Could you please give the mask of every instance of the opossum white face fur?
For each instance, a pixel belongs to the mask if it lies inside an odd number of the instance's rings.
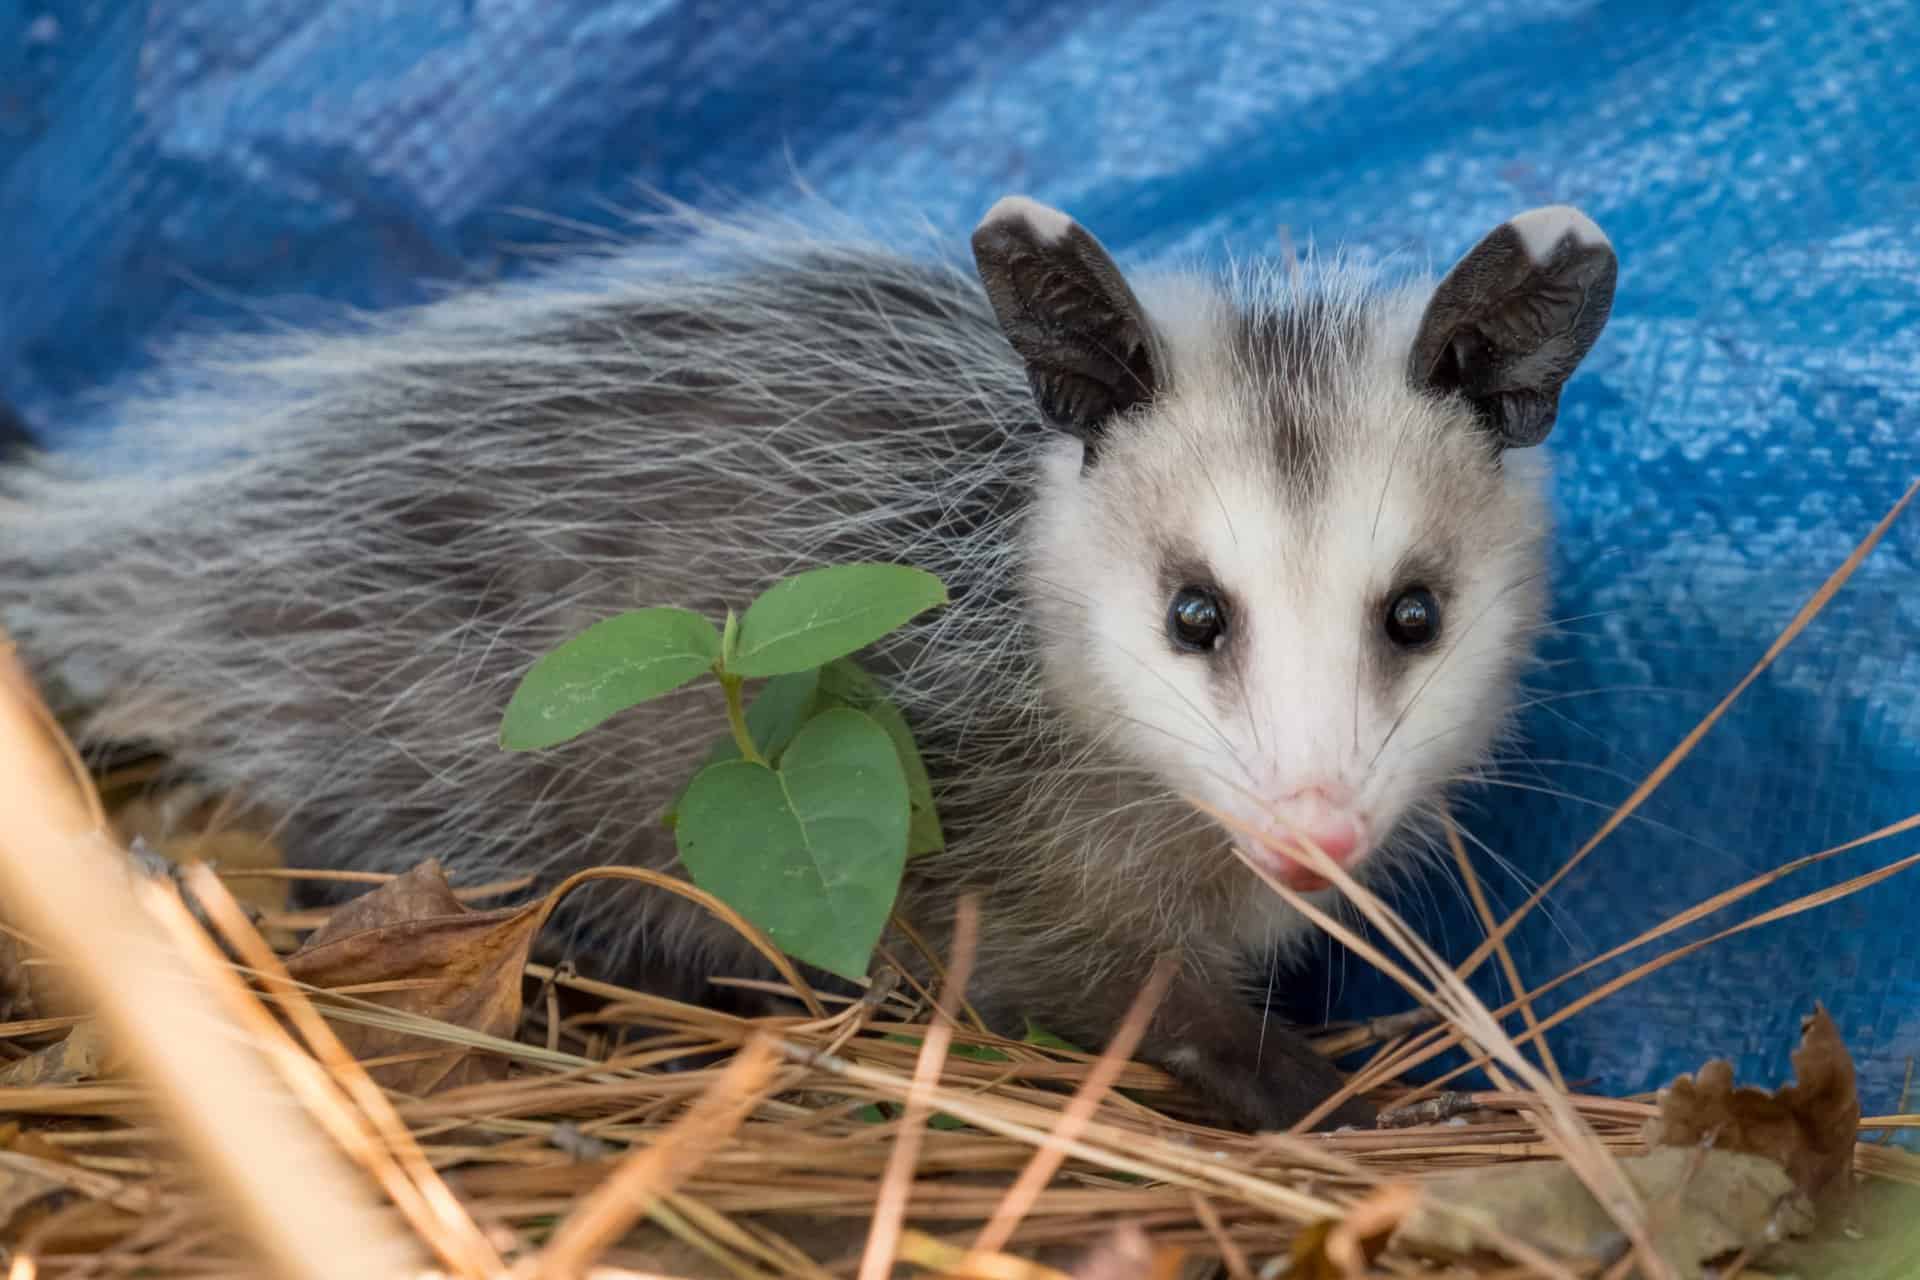
[[[1615,264],[1609,242],[1587,217],[1563,206],[1532,211],[1488,236],[1437,289],[1393,296],[1335,285],[1303,303],[1262,310],[1277,281],[1245,280],[1244,297],[1191,282],[1130,288],[1093,238],[1061,214],[1015,197],[998,204],[975,235],[976,256],[998,315],[1061,439],[1047,456],[1036,507],[1028,591],[1040,618],[1046,679],[1062,707],[1221,820],[1220,858],[1231,840],[1282,880],[1303,891],[1327,887],[1297,847],[1302,838],[1356,873],[1372,861],[1449,780],[1478,761],[1508,717],[1516,675],[1544,611],[1547,516],[1539,443],[1553,423],[1560,387],[1597,336],[1610,306]]]

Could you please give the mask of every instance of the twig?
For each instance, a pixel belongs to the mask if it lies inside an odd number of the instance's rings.
[[[1536,1108],[1528,1110],[1545,1141],[1555,1149],[1631,1240],[1652,1280],[1671,1280],[1672,1267],[1653,1249],[1639,1192],[1568,1100],[1523,1057],[1515,1043],[1466,984],[1407,924],[1307,837],[1295,831],[1294,836],[1310,869],[1339,889],[1428,980],[1429,990],[1369,943],[1236,847],[1240,860],[1292,908],[1365,959],[1418,1000],[1430,1003],[1485,1053],[1513,1071],[1537,1095]],[[1190,796],[1189,802],[1230,830],[1253,837],[1245,823]],[[1300,1122],[1303,1129],[1330,1112],[1338,1102],[1331,1098]],[[1351,1082],[1335,1098],[1351,1095]]]
[[[1532,989],[1527,998],[1534,1001],[1591,971],[1741,901],[1782,880],[1845,853],[1920,828],[1920,813],[1872,832],[1776,867],[1681,911],[1627,941],[1591,957]],[[1366,1089],[1374,1083],[1400,1078],[1458,1044],[1455,1029],[1441,1026],[1422,1033],[1396,1051],[1381,1054],[1355,1075],[1354,1089]],[[1783,916],[1771,912],[1722,931],[1681,950],[1663,953],[1586,999],[1581,1008],[1705,946]],[[1832,888],[1807,895],[1775,912],[1789,914],[1819,904],[1840,891]],[[1886,877],[1890,872],[1886,868],[1846,882],[1859,889]],[[1510,1002],[1493,1010],[1493,1017],[1504,1020],[1515,1011],[1518,1002]],[[1550,1029],[1572,1015],[1561,1009],[1544,1023]],[[1409,1102],[1442,1085],[1436,1080],[1422,1087]]]
[[[586,869],[575,873],[556,886],[543,902],[543,911],[550,913],[565,896],[581,885],[593,880],[614,879],[634,881],[667,891],[699,905],[738,933],[764,957],[789,984],[813,1017],[822,1019],[828,1016],[819,996],[790,960],[765,934],[724,901],[687,881],[646,868],[623,866],[606,866]]]
[[[1178,958],[1163,954],[1122,1019],[1112,1039],[1063,1112],[1046,1142],[1036,1151],[971,1247],[976,1253],[988,1254],[1003,1251],[1017,1226],[1064,1161],[1069,1143],[1077,1140],[1142,1039],[1177,970]]]
[[[1159,1139],[1095,1124],[1083,1138],[1067,1144],[1068,1154],[1113,1171],[1185,1187],[1209,1187],[1230,1191],[1244,1201],[1303,1224],[1332,1215],[1336,1207],[1327,1199],[1235,1168]],[[943,1089],[929,1101],[965,1122],[1037,1148],[1047,1143],[1052,1131],[1009,1117],[1016,1107],[984,1105],[972,1094]],[[791,1058],[888,1097],[904,1097],[909,1088],[891,1073],[820,1053],[813,1048],[782,1042],[781,1049]],[[1344,1168],[1356,1180],[1366,1180],[1365,1172],[1329,1152],[1322,1155],[1322,1167]],[[1141,1158],[1141,1151],[1150,1151],[1150,1158]]]
[[[1195,1191],[1191,1193],[1191,1202],[1196,1216],[1213,1240],[1220,1253],[1222,1263],[1232,1280],[1255,1280],[1245,1253],[1234,1242],[1223,1226],[1216,1210],[1202,1193]]]
[[[1385,1129],[1411,1127],[1435,1124],[1481,1109],[1482,1104],[1476,1094],[1448,1091],[1415,1103],[1404,1104],[1382,1113],[1378,1118],[1378,1128]]]
[[[158,1112],[228,1207],[230,1221],[254,1245],[273,1274],[290,1278],[359,1277],[398,1274],[418,1259],[417,1250],[373,1210],[366,1187],[311,1125],[220,1012],[204,984],[237,981],[229,972],[195,973],[136,901],[130,868],[107,833],[90,785],[75,776],[72,746],[46,732],[51,718],[12,657],[0,654],[0,814],[8,815],[0,837],[0,901],[67,966],[104,1027],[152,1089]],[[303,1206],[300,1214],[286,1214],[288,1204]]]
[[[450,1266],[468,1275],[490,1275],[501,1266],[498,1256],[427,1159],[377,1084],[337,1037],[259,934],[248,924],[238,902],[209,868],[199,864],[186,870],[186,884],[221,935],[268,988],[319,1061],[302,1054],[268,1012],[265,1004],[236,986],[229,1010],[258,1044],[276,1048],[271,1061],[329,1132],[373,1174],[404,1214]],[[171,898],[177,940],[214,958],[211,942],[191,922],[177,895]]]
[[[1474,907],[1490,937],[1498,925],[1478,877],[1475,873],[1456,825],[1448,814],[1444,820],[1446,836]],[[1507,942],[1502,938],[1495,949],[1528,1029],[1537,1031],[1538,1021],[1528,989],[1521,978]],[[1557,1089],[1566,1093],[1566,1082],[1545,1038],[1539,1036],[1535,1041],[1535,1049],[1542,1066]]]
[[[1470,955],[1456,970],[1463,980],[1471,976],[1493,951],[1538,904],[1653,794],[1753,683],[1804,630],[1851,577],[1920,490],[1920,480],[1915,480],[1841,565],[1808,600],[1737,685],[1683,738],[1603,824],[1565,863],[1535,889]]]
[[[765,1097],[779,1061],[768,1038],[756,1035],[733,1059],[716,1082],[652,1145],[629,1155],[561,1224],[532,1272],[536,1280],[565,1280],[580,1273],[661,1198],[689,1177],[729,1139]]]
[[[923,1040],[906,1100],[906,1109],[882,1181],[859,1274],[860,1280],[882,1280],[892,1270],[929,1106],[927,1100],[940,1074],[950,1046],[956,1011],[962,1001],[971,973],[978,926],[978,902],[969,895],[959,902],[955,923],[952,955],[939,997],[937,1016]]]
[[[1920,854],[1915,854],[1872,872],[1862,874],[1835,886],[1807,895],[1718,932],[1659,955],[1578,998],[1541,1020],[1537,1028],[1515,1036],[1514,1043],[1523,1045],[1641,979],[1729,937],[1825,905],[1920,866]],[[1486,1063],[1485,1057],[1477,1057],[1418,1088],[1408,1101],[1412,1102]],[[1406,1064],[1409,1070],[1448,1048],[1444,1043]]]

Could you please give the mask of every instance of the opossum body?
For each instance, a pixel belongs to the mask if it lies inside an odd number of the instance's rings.
[[[1390,288],[1344,270],[1126,279],[1093,237],[1062,213],[1010,196],[974,232],[976,276],[873,248],[697,220],[683,243],[596,258],[570,283],[501,288],[192,368],[207,385],[133,403],[121,438],[87,458],[43,457],[0,474],[0,618],[88,743],[137,739],[276,814],[294,865],[402,870],[432,856],[464,881],[619,863],[674,869],[674,842],[659,817],[720,724],[716,692],[696,685],[544,754],[503,754],[496,740],[503,706],[531,661],[594,621],[626,608],[673,602],[717,617],[785,574],[826,562],[914,563],[944,578],[953,602],[863,655],[910,717],[934,775],[949,848],[910,865],[901,910],[938,945],[963,891],[984,897],[976,1006],[1011,1031],[1024,1015],[1077,1042],[1101,1044],[1159,953],[1178,948],[1183,964],[1142,1048],[1240,1126],[1283,1126],[1325,1097],[1339,1078],[1297,1035],[1268,1025],[1237,989],[1247,957],[1309,928],[1234,857],[1234,843],[1298,887],[1328,893],[1294,857],[1301,837],[1362,873],[1404,850],[1450,780],[1473,767],[1503,728],[1543,600],[1546,522],[1540,454],[1563,384],[1601,331],[1612,298],[1615,258],[1599,228],[1571,208],[1538,209],[1496,229],[1440,282]],[[591,887],[551,933],[585,968],[695,998],[711,975],[759,975],[761,962],[729,931],[670,894]]]

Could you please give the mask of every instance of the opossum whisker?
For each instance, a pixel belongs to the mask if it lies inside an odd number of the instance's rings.
[[[1543,691],[1535,693],[1523,687],[1518,691],[1525,695],[1513,705],[1517,712],[1579,698],[1618,694],[1659,694],[1687,696],[1696,692],[1671,686],[1622,684],[1598,686],[1579,689]]]
[[[1611,813],[1619,807],[1618,802],[1595,799],[1560,787],[1476,771],[1457,775],[1453,780],[1462,783],[1543,795]],[[1742,859],[1701,836],[1673,826],[1643,813],[1637,812],[1628,817],[1628,821],[1677,839],[1728,861],[1734,866],[1746,866]]]
[[[1119,653],[1130,660],[1142,671],[1151,676],[1175,696],[1197,722],[1201,724],[1221,746],[1230,760],[1246,774],[1250,783],[1257,787],[1258,780],[1251,767],[1247,765],[1239,749],[1211,717],[1193,703],[1190,697],[1176,686],[1166,674],[1147,662],[1131,648],[1117,647]]]

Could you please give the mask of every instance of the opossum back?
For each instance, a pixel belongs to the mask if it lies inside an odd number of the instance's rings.
[[[781,575],[811,564],[856,559],[907,560],[943,574],[958,599],[989,600],[1002,590],[1026,461],[1026,386],[973,283],[957,271],[872,250],[735,237],[725,244],[613,256],[574,276],[594,287],[501,289],[367,322],[348,334],[189,353],[181,364],[200,386],[129,403],[122,432],[87,459],[45,458],[0,477],[0,615],[90,741],[144,738],[211,782],[237,787],[282,819],[289,857],[303,864],[397,869],[433,855],[467,878],[672,857],[658,813],[719,726],[716,695],[698,687],[622,717],[607,729],[537,757],[501,753],[497,722],[514,684],[534,658],[593,620],[627,608],[670,602],[717,617]],[[882,656],[882,666],[924,668],[925,639],[907,636]],[[901,689],[936,698],[950,680],[910,675]]]

